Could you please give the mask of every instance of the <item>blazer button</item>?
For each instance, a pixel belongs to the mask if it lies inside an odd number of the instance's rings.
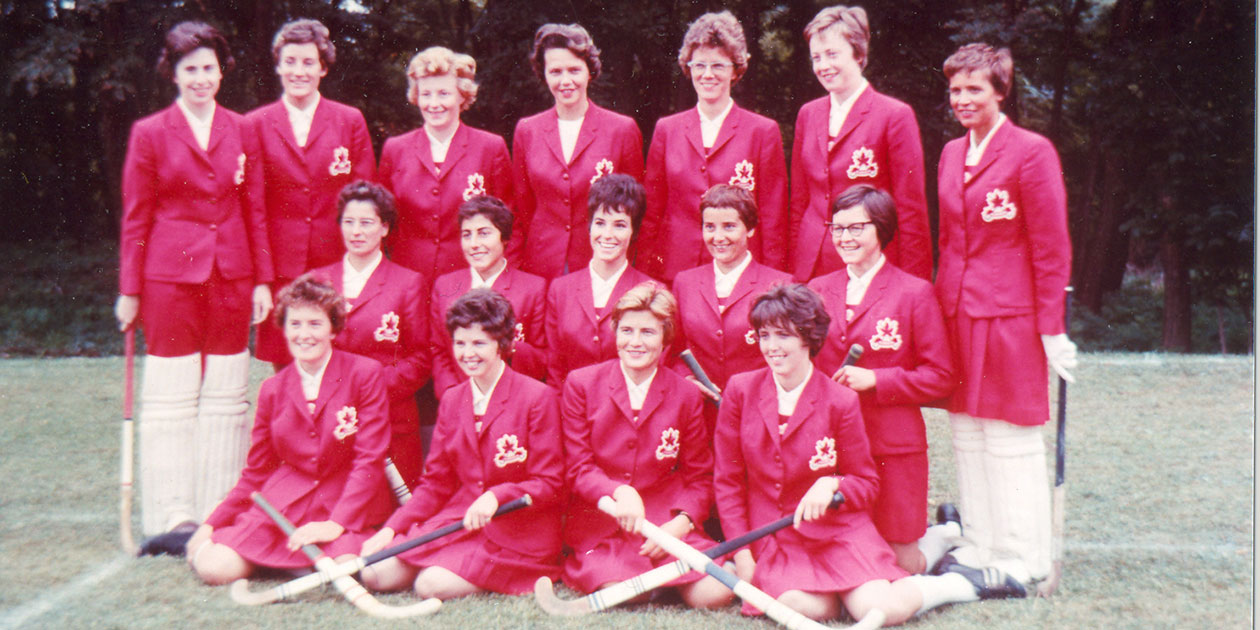
[[[216,224],[210,224],[209,227],[209,229],[213,231],[218,229]]]
[[[631,479],[631,474],[628,472],[623,474],[623,478],[627,480]]]
[[[569,174],[567,173],[563,173],[562,175],[562,179],[564,180],[568,180],[569,178]]]
[[[572,231],[571,230],[571,225],[566,225],[565,227],[565,231],[568,232]]]
[[[437,196],[440,194],[440,190],[436,187],[432,189],[432,195]]]
[[[716,336],[721,337],[723,336],[724,332],[724,331],[719,329],[719,330],[716,331]]]
[[[600,342],[600,339],[598,335],[594,335],[596,336],[593,336],[593,342],[597,344]]]
[[[311,191],[312,190],[308,187],[304,187],[303,190],[304,193],[309,194]]]
[[[207,173],[207,178],[210,179],[215,179],[216,177],[215,173],[214,172],[211,172]]]
[[[707,167],[706,165],[702,165],[700,166],[700,170],[702,173],[707,171]]]
[[[312,222],[312,218],[310,217],[306,217],[305,220],[308,224]]]
[[[637,442],[636,440],[632,440],[627,443],[628,448],[633,449],[637,448]],[[637,413],[634,417],[635,420],[639,419]]]
[[[316,432],[312,431],[308,435],[312,438],[316,438],[317,436]]]

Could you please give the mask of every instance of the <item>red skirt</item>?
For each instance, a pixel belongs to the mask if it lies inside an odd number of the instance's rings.
[[[885,540],[891,543],[907,544],[917,541],[926,533],[927,521],[929,468],[928,456],[926,452],[878,456],[873,456],[880,478],[879,493],[871,510],[871,516],[877,530]]]
[[[1033,315],[996,318],[971,319],[960,310],[956,317],[946,319],[946,325],[954,345],[955,356],[958,361],[961,383],[949,400],[948,410],[980,418],[1003,420],[1017,425],[1032,426],[1044,424],[1049,419],[1048,366]]]
[[[257,506],[252,506],[249,510],[238,515],[231,524],[213,531],[211,538],[213,542],[228,546],[252,564],[259,566],[288,569],[313,566],[313,561],[300,550],[290,552],[287,547],[288,536]],[[358,555],[364,541],[373,534],[375,530],[361,532],[347,531],[333,541],[318,545],[326,556],[333,558],[346,554]],[[287,507],[282,513],[297,526],[310,522],[328,520],[330,516],[329,506],[311,506],[309,499]]]
[[[619,528],[615,532],[599,542],[593,549],[576,550],[565,560],[563,579],[568,586],[582,593],[591,593],[606,584],[624,581],[657,567],[675,562],[676,558],[667,554],[657,562],[639,554],[639,550],[645,540],[641,535],[629,533]],[[696,529],[681,538],[684,542],[701,551],[713,547],[716,543],[703,534],[702,530]],[[703,578],[704,574],[692,571],[669,583],[665,586],[678,586],[693,583]]]
[[[752,583],[772,597],[777,598],[790,589],[812,593],[845,593],[871,580],[897,580],[909,574],[897,566],[895,554],[880,536],[874,525],[864,513],[851,520],[842,535],[830,538],[815,539],[806,537],[793,528],[786,528],[765,539],[759,549]],[[745,604],[744,614],[757,614],[756,610]]]
[[[502,547],[487,537],[483,531],[463,530],[398,556],[406,564],[421,568],[436,566],[444,568],[483,590],[512,595],[531,593],[538,578],[544,576],[554,581],[560,577],[558,557],[538,557]],[[393,544],[400,544],[423,533],[421,525],[416,525],[404,534],[395,537]]]

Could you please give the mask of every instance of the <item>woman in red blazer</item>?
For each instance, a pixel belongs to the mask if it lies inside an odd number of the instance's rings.
[[[708,515],[712,498],[713,456],[700,411],[702,396],[679,376],[659,366],[663,351],[670,346],[677,321],[677,306],[672,294],[653,281],[633,287],[617,302],[612,316],[619,358],[576,370],[564,384],[561,409],[565,443],[567,480],[572,491],[563,538],[572,551],[564,566],[564,581],[571,587],[584,593],[628,579],[674,559],[634,531],[637,518],[646,518],[696,548],[710,547],[714,543],[695,525]],[[734,596],[714,579],[694,572],[673,582],[688,606],[714,608],[728,604]],[[616,500],[616,517],[601,512],[595,505],[605,495]]]
[[[819,297],[801,284],[777,286],[758,298],[749,315],[768,368],[735,375],[728,384],[719,416],[716,438],[715,495],[724,533],[733,538],[793,511],[796,524],[735,553],[736,574],[799,612],[817,620],[835,618],[843,608],[859,620],[876,608],[886,614],[888,626],[898,624],[916,614],[944,603],[1005,596],[1006,576],[991,584],[979,570],[969,575],[907,576],[871,520],[869,511],[878,494],[879,476],[871,457],[857,395],[812,366],[811,360],[822,348],[830,320]],[[836,492],[843,494],[844,502],[832,511],[827,507]]]
[[[340,190],[351,181],[375,179],[375,157],[363,114],[357,109],[322,97],[318,86],[337,56],[326,26],[316,20],[300,19],[285,23],[273,38],[272,53],[284,92],[279,100],[251,111],[245,118],[259,141],[262,177],[251,183],[251,199],[265,216],[275,278],[271,285],[273,295],[302,273],[337,261],[344,250],[337,223],[336,199]],[[255,357],[272,362],[278,369],[291,361],[282,332],[267,321],[258,326]]]
[[[319,544],[330,557],[354,553],[391,511],[395,501],[384,480],[383,461],[390,439],[387,396],[380,363],[371,359],[333,349],[331,342],[346,320],[343,299],[337,289],[307,274],[279,293],[276,312],[296,361],[262,383],[248,460],[239,480],[188,543],[188,561],[199,577],[214,586],[249,576],[256,567],[296,568],[310,566],[310,560],[299,550],[302,544]],[[250,498],[257,491],[299,528],[287,537]]]
[[[247,399],[249,356],[247,347],[250,323],[263,320],[272,305],[267,283],[273,278],[263,214],[252,210],[245,190],[261,173],[256,145],[241,116],[217,105],[215,100],[224,72],[234,65],[228,45],[218,30],[202,22],[182,22],[168,33],[158,66],[160,74],[177,85],[179,96],[170,107],[136,122],[132,127],[122,178],[123,215],[121,228],[120,291],[115,311],[122,330],[140,321],[147,345],[140,414],[141,497],[143,532],[150,536],[177,529],[186,537],[233,485],[248,448]]]
[[[753,194],[762,228],[749,244],[754,257],[773,267],[782,268],[786,262],[788,227],[788,182],[781,136],[777,122],[738,107],[730,96],[731,88],[747,70],[748,54],[742,27],[729,11],[704,14],[690,25],[678,55],[679,67],[691,78],[698,100],[696,108],[661,118],[655,127],[648,156],[645,184],[648,198],[644,240],[635,262],[649,274],[671,282],[678,273],[708,261],[710,256],[695,230],[702,195],[716,184],[730,184],[743,187]]]
[[[651,278],[629,265],[626,254],[639,231],[644,209],[643,187],[628,174],[606,175],[589,188],[588,232],[593,255],[585,267],[552,281],[548,287],[544,321],[549,386],[560,388],[569,372],[580,367],[607,360],[616,356],[615,339],[609,324],[614,305],[627,290]]]
[[[757,206],[753,195],[744,188],[728,184],[718,184],[706,192],[700,203],[700,226],[701,238],[713,261],[679,273],[673,282],[673,293],[678,297],[680,326],[675,347],[678,351],[690,349],[700,365],[720,391],[733,374],[756,369],[764,365],[753,331],[749,326],[747,316],[753,302],[759,295],[775,284],[790,281],[789,275],[758,262],[749,250],[749,242],[759,228]],[[705,406],[706,425],[711,436],[716,418],[716,407]],[[718,398],[691,376],[687,376],[707,397]]]
[[[897,211],[891,194],[861,183],[840,195],[832,204],[831,239],[846,268],[812,280],[808,286],[821,296],[832,323],[815,364],[825,375],[858,392],[867,435],[880,479],[880,490],[871,508],[875,527],[896,553],[898,565],[910,573],[922,573],[936,563],[948,548],[947,539],[961,534],[956,523],[949,522],[933,528],[925,540],[928,499],[928,440],[920,407],[946,397],[953,390],[953,362],[942,316],[931,284],[896,268],[881,251],[894,238],[897,230]],[[851,347],[860,344],[865,351],[858,364],[841,367]]]
[[[335,348],[375,359],[383,365],[383,377],[389,402],[391,436],[389,454],[408,486],[414,486],[424,466],[415,393],[429,379],[431,368],[428,343],[429,324],[422,300],[422,279],[418,274],[386,259],[382,254],[381,242],[398,222],[393,197],[380,185],[358,180],[342,189],[336,203],[346,253],[343,260],[316,270],[314,274],[332,284],[345,297],[347,313],[344,327],[333,341]]]
[[[587,190],[597,178],[612,173],[624,173],[641,180],[643,173],[642,135],[632,118],[599,107],[587,98],[587,85],[601,74],[599,52],[586,30],[579,25],[545,24],[536,31],[530,62],[535,74],[545,82],[555,101],[555,107],[518,121],[514,134],[513,157],[517,198],[515,206],[524,247],[520,267],[548,280],[582,269],[592,257],[591,247],[579,225],[586,216]]]
[[[1046,577],[1050,570],[1050,504],[1041,427],[1049,418],[1047,361],[1065,380],[1076,363],[1074,344],[1067,337],[1064,322],[1064,297],[1071,270],[1071,245],[1067,227],[1066,194],[1057,152],[1046,138],[1013,125],[999,110],[1012,84],[1013,66],[1009,51],[972,43],[956,51],[943,65],[950,84],[949,101],[956,118],[967,128],[967,134],[945,145],[939,165],[940,257],[936,288],[959,367],[957,386],[949,402],[965,540],[955,559],[972,566],[998,566],[1025,582]]]
[[[513,234],[513,214],[502,201],[490,196],[477,196],[461,204],[457,219],[460,226],[460,241],[469,269],[452,271],[435,280],[430,300],[431,352],[433,359],[434,391],[439,400],[447,389],[468,379],[457,366],[451,350],[451,337],[445,326],[445,313],[452,303],[471,289],[480,287],[491,288],[509,301],[516,316],[514,343],[506,357],[515,371],[540,381],[546,377],[546,362],[544,332],[544,315],[547,283],[543,279],[509,266],[505,253]]]
[[[474,80],[477,65],[472,57],[440,47],[430,47],[411,59],[407,72],[409,101],[418,106],[424,119],[422,128],[388,139],[383,147],[379,171],[380,181],[393,193],[399,204],[399,225],[390,241],[391,255],[396,262],[421,274],[424,279],[426,296],[434,279],[466,264],[461,254],[455,212],[460,203],[478,195],[493,195],[511,205],[514,198],[510,156],[501,136],[461,124],[460,114],[472,106],[478,94],[478,87]]]
[[[865,183],[890,192],[897,204],[899,232],[883,253],[894,266],[926,280],[932,279],[932,255],[925,193],[923,152],[915,114],[907,104],[875,91],[861,75],[867,63],[870,34],[865,10],[860,7],[835,6],[822,10],[805,29],[815,75],[829,94],[801,106],[795,126],[792,159],[791,232],[791,273],[800,282],[840,269],[843,265],[831,244],[824,225],[829,221],[828,202],[856,183]]]
[[[513,594],[530,593],[537,578],[559,576],[560,532],[560,492],[563,486],[563,456],[556,391],[514,371],[504,362],[516,336],[512,308],[504,296],[480,287],[455,300],[444,319],[454,343],[453,354],[468,379],[451,388],[442,400],[427,470],[410,501],[392,515],[383,529],[363,544],[362,556],[385,548],[397,534],[408,540],[462,519],[465,531],[373,566],[364,572],[365,584],[377,590],[396,590],[413,587],[420,597],[446,599],[486,591]],[[528,493],[533,499],[532,507],[490,520],[498,506]]]

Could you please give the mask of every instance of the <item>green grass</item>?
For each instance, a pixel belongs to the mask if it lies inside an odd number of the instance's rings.
[[[999,628],[1248,628],[1252,627],[1253,556],[1254,359],[1121,354],[1087,354],[1069,395],[1067,550],[1062,586],[1054,600],[998,601],[944,608],[908,625],[928,629]],[[644,606],[576,619],[550,619],[527,597],[484,596],[449,602],[436,615],[418,620],[389,621],[367,618],[331,592],[310,593],[298,602],[255,608],[240,607],[231,602],[224,588],[203,587],[177,559],[125,559],[117,545],[118,424],[121,394],[121,358],[15,359],[0,361],[0,473],[6,481],[0,494],[0,628],[232,628],[289,629],[314,627],[445,628],[775,628],[770,620],[741,618],[733,608],[713,613],[690,612],[675,606]],[[932,449],[932,504],[956,496],[944,414],[933,412],[928,416]],[[256,364],[254,389],[269,368]],[[393,594],[382,599],[395,604],[413,600]]]

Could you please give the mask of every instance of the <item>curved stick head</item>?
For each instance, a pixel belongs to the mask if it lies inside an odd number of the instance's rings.
[[[231,583],[229,590],[229,594],[232,600],[238,604],[251,606],[269,604],[279,600],[275,589],[268,589],[257,592],[249,591],[249,579],[238,579]]]
[[[564,600],[555,595],[552,581],[545,576],[539,578],[535,584],[534,591],[536,602],[548,614],[554,616],[580,616],[596,612],[589,607],[588,599],[584,597],[574,600]]]

